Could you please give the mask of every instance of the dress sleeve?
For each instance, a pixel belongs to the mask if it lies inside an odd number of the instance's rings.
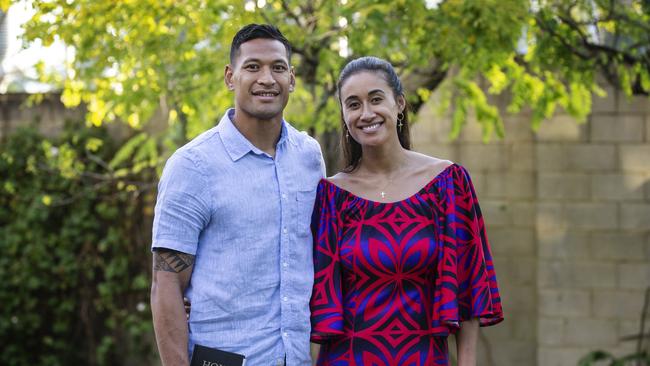
[[[453,332],[457,330],[460,323],[477,317],[481,326],[493,325],[503,320],[503,314],[494,266],[486,234],[484,222],[475,191],[468,173],[464,168],[458,166],[449,185],[449,203],[445,217],[443,258],[439,276],[442,280],[442,296],[443,302],[440,308],[440,318]]]
[[[334,196],[334,187],[323,180],[318,187],[312,219],[312,232],[314,240],[314,283],[310,305],[311,311],[311,342],[322,343],[333,337],[343,334],[343,318],[341,276],[338,244],[339,232],[338,218]]]

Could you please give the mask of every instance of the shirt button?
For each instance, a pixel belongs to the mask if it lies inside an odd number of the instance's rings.
[[[287,196],[284,192],[282,195],[283,200],[284,199],[288,198],[287,197]]]
[[[284,262],[282,263],[283,267],[288,267],[288,263],[286,262]]]
[[[287,338],[288,337],[288,333],[286,332],[284,332],[282,333],[283,337]]]
[[[284,235],[285,233],[286,235],[288,231],[285,227],[283,230]]]
[[[283,301],[286,301],[284,302],[288,301],[288,297],[286,296],[284,296],[283,299]]]

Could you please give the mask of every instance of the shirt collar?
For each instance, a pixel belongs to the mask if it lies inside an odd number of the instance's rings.
[[[227,152],[233,161],[237,161],[245,155],[250,152],[260,155],[269,155],[255,146],[237,129],[232,121],[232,117],[234,116],[234,109],[229,109],[224,115],[217,126],[217,130]],[[294,145],[296,144],[295,139],[289,132],[286,121],[283,118],[280,137],[276,148],[280,148],[287,140]]]

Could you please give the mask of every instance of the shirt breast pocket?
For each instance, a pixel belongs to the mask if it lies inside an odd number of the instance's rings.
[[[310,225],[316,192],[316,188],[308,190],[300,190],[295,193],[295,200],[294,219],[297,224],[297,236],[307,236],[311,234]]]

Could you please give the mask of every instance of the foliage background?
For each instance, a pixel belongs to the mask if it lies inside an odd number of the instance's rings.
[[[415,113],[435,89],[443,88],[439,109],[453,113],[452,138],[458,135],[469,114],[474,114],[482,125],[485,139],[505,134],[501,112],[488,99],[489,94],[510,96],[508,114],[526,109],[532,111],[531,126],[536,129],[560,107],[580,121],[590,112],[592,93],[603,94],[596,78],[597,72],[630,95],[650,91],[649,60],[647,55],[649,6],[646,1],[570,0],[533,1],[523,0],[437,1],[425,0],[334,0],[302,1],[293,0],[143,1],[50,0],[34,2],[36,14],[26,26],[26,41],[48,44],[59,38],[75,52],[66,66],[66,75],[52,75],[42,69],[43,80],[62,86],[62,100],[69,108],[84,103],[88,109],[87,122],[96,125],[118,120],[123,121],[136,130],[156,130],[140,148],[148,150],[147,159],[154,154],[167,156],[173,148],[211,127],[231,101],[229,91],[223,87],[223,74],[231,39],[241,25],[253,22],[266,22],[279,25],[294,47],[294,62],[298,83],[285,115],[296,125],[322,137],[330,172],[336,171],[336,140],[325,132],[338,127],[338,108],[334,93],[338,71],[351,58],[370,54],[387,59],[397,67],[405,82],[407,95]],[[151,126],[151,117],[156,111],[163,116],[158,126]]]
[[[124,364],[124,358],[147,360],[151,352],[150,336],[152,332],[148,307],[149,269],[148,238],[142,236],[148,226],[151,184],[132,181],[151,182],[155,180],[155,170],[146,170],[135,176],[117,180],[105,175],[105,161],[116,151],[104,128],[82,128],[79,122],[68,126],[62,136],[53,140],[45,139],[32,128],[24,128],[14,132],[0,149],[0,174],[3,178],[0,193],[0,235],[4,255],[0,259],[0,310],[0,341],[3,345],[0,361],[3,365],[66,365],[75,364],[98,365]]]
[[[650,9],[647,1],[562,0],[550,1],[504,0],[459,1],[385,0],[255,1],[51,0],[34,2],[35,16],[26,25],[26,43],[63,40],[73,51],[62,75],[38,66],[41,79],[60,88],[65,106],[87,108],[86,121],[73,121],[59,139],[47,139],[28,129],[17,132],[0,145],[0,237],[5,255],[0,261],[0,316],[0,341],[10,346],[0,355],[0,363],[10,365],[83,363],[93,365],[118,364],[148,360],[151,356],[151,328],[148,301],[149,272],[148,237],[155,182],[165,160],[177,147],[211,126],[233,101],[222,80],[230,40],[241,25],[253,22],[277,23],[294,45],[294,64],[299,84],[286,111],[287,120],[321,138],[331,172],[336,170],[336,131],[340,122],[334,87],[339,69],[352,58],[370,54],[389,59],[401,73],[414,114],[436,89],[443,96],[438,106],[441,112],[452,114],[451,138],[456,137],[471,114],[482,124],[484,139],[504,136],[503,114],[530,111],[532,129],[543,128],[543,122],[560,108],[582,122],[589,113],[593,94],[602,95],[601,84],[612,83],[629,95],[650,92]],[[508,98],[508,110],[500,111],[489,101],[494,94]],[[126,138],[111,138],[105,125],[121,124]],[[0,2],[5,12],[10,1]]]

